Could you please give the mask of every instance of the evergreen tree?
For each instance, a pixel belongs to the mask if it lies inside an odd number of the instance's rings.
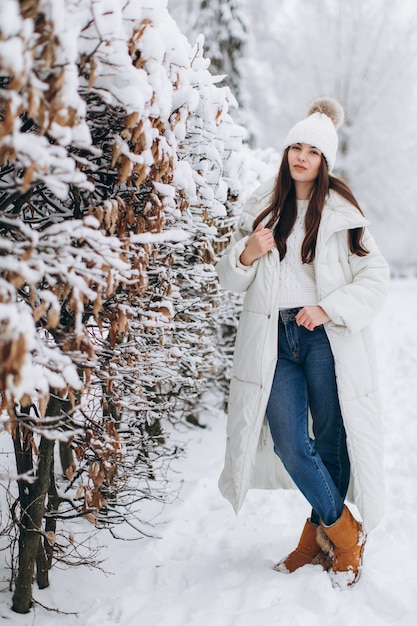
[[[172,0],[171,5],[173,13],[191,40],[195,40],[200,33],[204,35],[204,56],[210,59],[210,71],[214,74],[223,77],[223,84],[227,85],[236,99],[239,107],[234,114],[234,118],[247,129],[249,135],[247,110],[248,106],[248,98],[246,86],[245,68],[249,39],[249,29],[247,15],[247,0]]]
[[[243,62],[246,52],[248,36],[248,30],[244,12],[245,0],[200,0],[198,15],[194,28],[196,32],[203,32],[205,39],[205,56],[210,58],[211,64],[210,68],[213,74],[225,75],[224,83],[230,87],[238,102],[242,106],[242,88],[241,88],[243,68]]]

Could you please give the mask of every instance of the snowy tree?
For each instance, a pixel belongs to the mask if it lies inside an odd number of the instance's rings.
[[[247,27],[245,19],[244,4],[243,0],[218,0],[214,1],[200,0],[200,6],[197,14],[198,18],[194,27],[195,31],[205,33],[205,55],[210,58],[212,72],[220,75],[226,74],[224,81],[231,89],[237,99],[241,103],[242,64],[247,42]]]
[[[236,199],[241,187],[238,172],[241,162],[234,152],[240,145],[243,130],[234,124],[228,110],[233,100],[227,87],[217,88],[198,40],[193,49],[169,16],[165,1],[28,1],[6,0],[0,7],[0,54],[1,76],[0,107],[0,248],[0,343],[3,357],[0,372],[2,407],[8,414],[3,420],[14,441],[18,474],[18,495],[12,506],[13,519],[19,529],[19,561],[12,607],[19,612],[29,611],[35,562],[39,587],[47,586],[51,560],[63,557],[72,540],[58,531],[57,522],[83,516],[98,527],[123,521],[128,515],[140,515],[140,500],[160,496],[155,486],[163,466],[177,450],[168,443],[169,423],[195,416],[201,390],[218,366],[216,306],[220,296],[213,267],[218,229],[228,228],[227,202]],[[71,453],[65,460],[66,484],[54,471],[54,442]]]
[[[204,37],[204,55],[210,59],[210,69],[212,73],[222,77],[224,85],[229,86],[238,103],[239,108],[233,117],[248,130],[248,119],[247,114],[248,98],[244,76],[249,33],[246,0],[171,0],[170,5],[175,16],[191,40],[195,40],[202,33]]]

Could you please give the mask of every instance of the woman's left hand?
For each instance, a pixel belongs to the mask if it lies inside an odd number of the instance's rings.
[[[313,332],[314,328],[325,323],[331,320],[322,307],[318,306],[306,306],[300,310],[296,317],[296,323],[300,326],[304,326],[308,330]]]

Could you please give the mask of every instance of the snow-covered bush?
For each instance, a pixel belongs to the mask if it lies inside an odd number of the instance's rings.
[[[3,422],[12,435],[17,456],[19,496],[12,511],[20,526],[20,563],[13,602],[14,610],[25,613],[30,607],[32,576],[36,560],[38,585],[47,586],[47,570],[56,556],[56,519],[84,515],[95,524],[114,523],[139,510],[141,498],[159,497],[158,483],[164,463],[178,452],[163,430],[166,422],[196,418],[199,395],[210,376],[224,368],[217,346],[219,290],[212,265],[234,218],[242,160],[236,156],[243,133],[230,117],[230,90],[217,87],[204,57],[202,39],[192,47],[169,16],[165,0],[4,0],[0,7],[0,341],[3,358],[0,369]],[[57,491],[53,469],[54,441],[72,452],[62,468],[69,482]]]

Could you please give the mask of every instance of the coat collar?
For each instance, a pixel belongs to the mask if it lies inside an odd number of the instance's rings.
[[[322,241],[326,241],[333,233],[344,230],[364,227],[368,225],[368,220],[359,212],[357,208],[347,201],[334,190],[330,190],[324,206],[319,231],[319,236]]]

